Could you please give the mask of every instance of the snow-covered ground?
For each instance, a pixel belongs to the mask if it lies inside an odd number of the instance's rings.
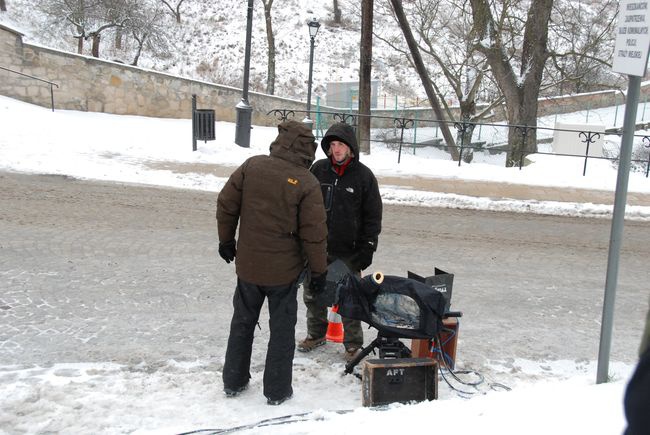
[[[129,182],[214,191],[219,191],[226,178],[220,177],[211,165],[236,166],[252,155],[268,152],[268,146],[278,133],[276,128],[255,126],[252,130],[250,148],[241,148],[234,143],[235,127],[232,123],[216,122],[216,141],[198,142],[198,151],[191,152],[191,121],[68,111],[54,111],[0,96],[0,117],[2,124],[0,169],[38,173],[63,174],[80,178]],[[583,158],[540,155],[528,156],[535,163],[521,168],[504,168],[503,157],[475,157],[476,163],[459,165],[441,151],[418,149],[415,153],[404,147],[399,164],[396,150],[374,145],[371,154],[362,156],[362,161],[372,169],[377,176],[406,177],[431,177],[458,180],[486,181],[543,186],[554,186],[604,190],[614,192],[616,187],[617,169],[607,160],[589,159],[587,174],[583,175]],[[608,214],[612,207],[607,205],[553,202],[497,200],[421,191],[384,184],[381,189],[384,202],[429,206],[457,207],[508,211],[533,210],[547,214],[600,216]],[[568,123],[577,123],[587,115],[593,122],[612,126],[616,109],[620,121],[623,108],[609,108],[594,111],[563,115],[561,120]],[[641,172],[631,172],[629,182],[629,192],[650,192],[650,180]],[[649,208],[627,206],[628,215],[632,218],[643,219],[650,215]],[[540,120],[541,125],[553,123],[556,117]],[[325,157],[319,147],[316,158]]]
[[[504,361],[489,368],[496,378],[487,379],[475,388],[457,383],[456,387],[476,394],[459,394],[440,382],[440,400],[412,405],[392,405],[380,411],[361,407],[360,382],[351,376],[341,377],[342,363],[333,363],[331,369],[314,374],[310,355],[299,355],[295,358],[294,381],[295,398],[278,407],[267,407],[261,394],[261,370],[254,370],[250,389],[235,399],[225,399],[220,390],[220,385],[210,361],[181,362],[169,361],[150,367],[145,364],[129,366],[112,363],[53,364],[44,367],[0,366],[0,433],[108,433],[166,434],[208,429],[205,433],[219,433],[244,425],[238,433],[288,433],[393,434],[408,431],[435,431],[464,434],[486,433],[515,434],[581,433],[598,434],[621,433],[625,425],[622,407],[624,388],[633,366],[613,361],[610,365],[611,383],[595,385],[595,361]],[[215,175],[214,165],[237,165],[250,155],[266,152],[277,131],[272,128],[254,127],[250,150],[234,145],[234,124],[217,123],[217,140],[202,144],[193,153],[189,139],[190,121],[47,110],[0,96],[0,170],[34,173],[62,174],[75,177],[218,191],[226,179]],[[486,163],[462,165],[421,155],[404,154],[398,166],[395,151],[379,148],[361,158],[379,176],[426,176],[615,190],[616,170],[606,162],[590,163],[590,171],[583,178],[581,162],[559,157],[538,158],[522,170]],[[382,193],[391,202],[449,206],[460,198],[382,185]],[[630,177],[630,191],[650,192],[650,181],[636,172]],[[499,201],[468,199],[477,208],[498,208]],[[545,211],[566,214],[566,203],[549,203]],[[573,215],[584,214],[583,204],[572,204]],[[650,216],[650,210],[639,206],[638,216]],[[476,374],[459,375],[467,381],[476,380]],[[257,424],[266,419],[281,425]],[[506,383],[511,392],[499,386]]]
[[[309,371],[310,357],[298,353],[294,362],[294,398],[277,407],[268,406],[261,392],[262,372],[253,370],[250,388],[237,398],[225,398],[220,388],[222,384],[205,362],[181,363],[171,361],[163,366],[122,366],[115,364],[60,364],[49,367],[18,368],[0,367],[0,383],[3,395],[0,399],[0,433],[46,433],[79,434],[97,433],[170,434],[209,429],[206,433],[232,433],[227,430],[248,425],[248,430],[232,430],[233,433],[330,434],[395,434],[416,431],[443,432],[461,434],[621,434],[625,426],[622,402],[625,383],[631,368],[622,364],[610,364],[613,380],[605,384],[595,385],[595,365],[570,361],[538,362],[520,360],[502,368],[501,379],[510,379],[509,372],[517,371],[538,378],[533,382],[509,383],[510,392],[497,387],[492,389],[485,383],[478,389],[456,384],[461,388],[476,393],[467,399],[455,394],[442,382],[440,400],[408,405],[394,404],[380,410],[361,407],[361,382],[350,376],[342,377],[343,363],[334,364],[329,370]],[[261,427],[260,422],[270,419],[269,423],[300,422]]]

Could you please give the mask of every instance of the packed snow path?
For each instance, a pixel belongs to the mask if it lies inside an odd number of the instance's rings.
[[[235,280],[234,267],[218,259],[214,193],[81,181],[66,177],[2,173],[0,199],[0,276],[0,364],[45,364],[57,362],[151,362],[170,359],[214,358],[216,364],[221,365],[231,314],[231,301]],[[421,275],[432,274],[435,266],[455,275],[452,309],[462,311],[458,359],[466,366],[481,367],[486,361],[512,358],[596,360],[605,279],[610,220],[429,208],[387,206],[378,251],[372,269],[404,277],[408,269]],[[612,359],[634,363],[647,301],[647,260],[650,256],[650,222],[627,222],[621,256]],[[267,329],[266,318],[262,318],[253,364],[262,365]],[[305,333],[304,305],[300,304],[297,339]],[[365,333],[367,343],[377,335],[371,329]],[[333,358],[340,348],[331,345]]]

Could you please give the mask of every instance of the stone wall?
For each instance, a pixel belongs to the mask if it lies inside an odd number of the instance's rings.
[[[583,110],[590,110],[612,106],[625,103],[625,96],[621,91],[615,90],[609,90],[597,92],[562,96],[556,97],[540,98],[538,102],[538,116],[546,116],[558,114],[570,113]],[[425,108],[414,108],[403,110],[373,110],[372,114],[389,117],[400,117],[423,120],[432,120],[436,119],[431,109]],[[502,122],[506,120],[505,104],[493,110],[494,115],[483,122]],[[645,82],[641,84],[640,97],[640,102],[644,102],[650,99],[650,82]],[[458,108],[453,108],[452,111],[458,117]]]
[[[197,94],[197,108],[214,109],[217,120],[234,122],[236,117],[235,106],[241,101],[242,89],[182,78],[115,62],[65,52],[30,44],[24,42],[21,33],[0,24],[0,66],[55,83],[54,92],[55,109],[62,109],[169,118],[191,118],[191,94]],[[0,94],[43,106],[50,107],[50,84],[0,69]],[[306,107],[304,102],[257,93],[249,92],[249,102],[253,108],[252,121],[254,125],[276,125],[276,117],[266,115],[270,110],[280,108],[305,111]],[[296,119],[303,116],[296,114]]]
[[[615,90],[608,90],[599,92],[544,98],[539,99],[539,116],[543,116],[573,112],[583,110],[589,110],[612,106],[625,103],[625,96],[621,91]],[[640,92],[640,101],[643,102],[650,96],[650,81],[642,84]]]
[[[0,24],[0,66],[58,84],[54,89],[55,108],[63,109],[170,118],[191,118],[191,94],[197,94],[197,108],[214,109],[218,121],[236,122],[235,106],[241,101],[242,89],[188,79],[96,58],[74,54],[26,43],[21,33]],[[543,116],[611,106],[624,103],[623,95],[617,90],[539,99],[539,115]],[[43,106],[50,107],[50,85],[39,81],[0,69],[0,94]],[[304,102],[249,91],[249,101],[253,109],[252,124],[271,126],[277,123],[277,117],[266,115],[272,109],[283,109],[303,111],[307,108]],[[373,127],[393,127],[393,117],[416,118],[422,120],[436,119],[431,109],[423,107],[405,110],[374,109],[372,116],[387,118],[373,118]],[[490,122],[505,121],[504,106],[495,110]],[[644,83],[641,90],[641,100],[645,102],[650,94],[650,84]],[[322,111],[347,113],[349,109],[338,109],[321,106]],[[332,122],[332,116],[328,114],[323,116],[325,127]],[[305,113],[295,113],[295,119],[302,119]]]

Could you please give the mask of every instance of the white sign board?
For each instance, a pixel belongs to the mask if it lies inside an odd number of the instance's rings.
[[[603,147],[605,132],[605,125],[583,124],[571,124],[556,122],[553,138],[552,149],[555,154],[565,154],[583,156],[587,155],[587,144],[590,157],[603,157]],[[588,137],[592,141],[588,145],[587,141]]]
[[[645,75],[650,44],[650,10],[648,0],[621,0],[619,4],[619,12],[613,63],[612,67],[613,71],[629,75],[638,76],[643,77]]]

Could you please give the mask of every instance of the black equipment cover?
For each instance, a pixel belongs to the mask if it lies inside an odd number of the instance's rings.
[[[423,277],[408,270],[407,277],[424,283],[443,294],[446,300],[445,312],[451,311],[450,310],[453,282],[454,275],[446,272],[436,267],[434,270],[435,276]]]
[[[324,291],[317,295],[316,298],[317,303],[323,306],[330,306],[334,305],[336,298],[336,292],[338,285],[342,282],[344,278],[352,273],[344,261],[338,259],[328,265],[326,280],[326,285]]]
[[[336,301],[339,306],[339,314],[346,317],[363,321],[379,330],[381,336],[392,338],[404,338],[427,339],[435,337],[442,328],[442,320],[447,302],[443,294],[435,290],[429,285],[412,279],[394,276],[384,276],[383,282],[377,284],[371,275],[361,278],[348,273],[339,283],[336,296]]]

